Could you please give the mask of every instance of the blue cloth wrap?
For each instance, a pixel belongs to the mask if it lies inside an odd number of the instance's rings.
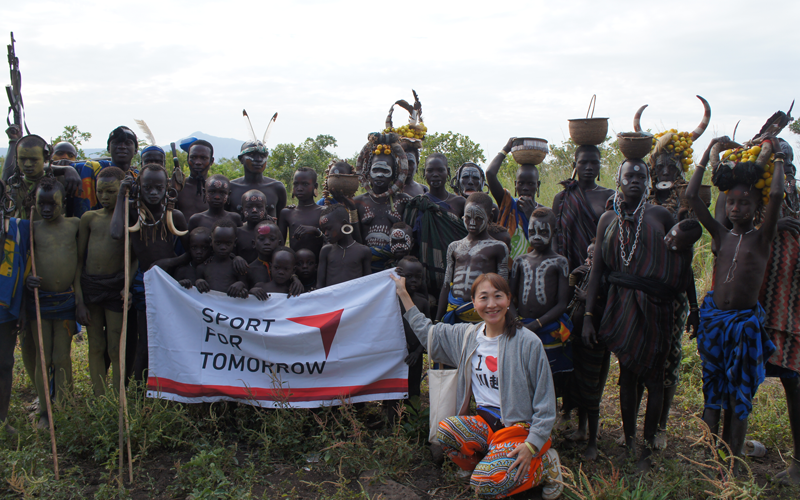
[[[573,325],[567,314],[563,314],[559,319],[548,324],[537,330],[533,330],[541,340],[546,353],[551,370],[553,374],[565,372],[569,372],[573,370],[573,362],[572,343],[568,340],[562,343],[560,331],[562,326],[571,332],[573,328]],[[522,323],[526,326],[530,325],[536,320],[533,318],[522,318]]]
[[[451,290],[448,296],[448,303],[456,306],[456,308],[446,313],[443,317],[441,322],[453,325],[459,322],[458,316],[474,309],[474,306],[472,302],[454,297]]]
[[[131,285],[131,290],[133,297],[133,306],[138,311],[145,311],[146,307],[145,288],[143,278],[143,271],[139,267]]]
[[[7,232],[5,241],[0,242],[3,246],[0,262],[0,323],[16,320],[19,316],[23,296],[25,276],[30,240],[30,221],[11,217],[9,221],[9,228]]]
[[[75,314],[76,301],[74,291],[71,287],[68,291],[62,292],[48,292],[39,290],[39,302],[41,317],[44,320],[69,320],[74,321],[76,317]],[[32,293],[25,306],[29,312],[35,313],[35,300]]]

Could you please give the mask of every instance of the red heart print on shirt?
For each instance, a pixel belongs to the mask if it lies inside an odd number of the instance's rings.
[[[497,358],[493,356],[487,356],[485,362],[486,360],[486,365],[489,370],[493,372],[497,372]]]

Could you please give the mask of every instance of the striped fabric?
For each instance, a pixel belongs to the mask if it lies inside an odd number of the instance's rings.
[[[483,418],[477,415],[450,417],[440,423],[437,436],[445,452],[461,469],[472,472],[470,483],[475,489],[477,494],[484,498],[502,498],[522,492],[541,484],[552,467],[547,452],[551,444],[550,439],[532,460],[531,465],[523,481],[519,485],[515,484],[515,472],[510,476],[506,473],[516,458],[509,458],[508,454],[525,441],[528,434],[528,425],[518,424],[493,432]]]
[[[683,335],[690,310],[687,294],[685,292],[678,295],[673,302],[674,320],[672,332],[672,339],[665,369],[665,380],[664,387],[670,387],[675,386],[679,383],[680,367],[682,359],[682,347],[681,340]]]
[[[674,318],[672,300],[662,300],[643,291],[609,283],[606,306],[598,335],[615,354],[623,366],[647,380],[663,381],[665,365],[672,341]],[[651,226],[643,223],[636,251],[627,268],[622,262],[618,232],[618,219],[614,218],[606,230],[602,242],[602,255],[609,272],[630,274],[657,282],[673,289],[684,290],[686,285],[690,263],[682,255],[668,250],[663,240],[664,234]],[[625,225],[630,227],[631,239],[636,230],[636,222],[624,221]],[[626,251],[630,252],[630,241],[626,246]]]
[[[528,220],[522,210],[518,205],[518,199],[513,198],[508,190],[504,190],[504,197],[499,207],[498,223],[507,229],[511,238],[511,247],[509,259],[513,261],[517,257],[525,254],[529,252],[528,229]],[[535,208],[543,206],[537,203]]]
[[[587,199],[575,180],[568,180],[561,183],[564,187],[562,200],[556,212],[557,220],[557,252],[568,259],[570,271],[582,265],[587,257],[587,249],[591,240],[596,234],[598,221]]]

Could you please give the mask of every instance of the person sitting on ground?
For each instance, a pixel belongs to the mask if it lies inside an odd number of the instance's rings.
[[[492,205],[490,197],[484,193],[473,193],[467,200],[464,218],[464,224],[468,232],[466,238],[451,243],[448,247],[446,261],[445,281],[440,293],[436,318],[450,324],[458,322],[479,322],[480,318],[469,299],[473,281],[480,275],[489,272],[495,272],[504,278],[508,279],[508,250],[505,244],[490,237],[488,233],[489,215]]]
[[[203,265],[213,254],[212,245],[211,230],[205,227],[198,227],[191,231],[189,235],[189,252],[191,259],[189,263],[181,265],[174,270],[173,277],[184,288],[191,289],[194,285],[197,279],[196,271],[198,266]]]
[[[296,251],[305,248],[310,249],[317,257],[324,243],[319,226],[319,218],[323,208],[315,203],[314,199],[318,188],[317,175],[316,171],[307,167],[300,167],[294,172],[292,197],[297,198],[298,206],[283,208],[279,221],[281,233],[288,236],[289,246]]]
[[[289,295],[295,271],[297,258],[296,253],[289,247],[282,246],[275,249],[272,255],[271,276],[272,279],[266,283],[255,285],[260,287],[267,293],[280,293]]]
[[[372,252],[369,247],[361,244],[354,240],[352,234],[354,228],[349,222],[349,213],[342,204],[326,206],[320,218],[320,227],[327,242],[320,252],[317,275],[317,289],[341,283],[371,274],[372,258]]]
[[[224,208],[228,200],[230,193],[230,182],[227,177],[221,174],[215,174],[208,178],[205,188],[206,198],[208,205],[208,210],[193,215],[189,220],[189,232],[200,225],[212,229],[215,227],[216,222],[223,218],[226,218],[232,221],[236,227],[242,226],[242,217],[239,213],[226,211]]]
[[[456,395],[458,415],[446,419],[439,424],[437,436],[448,456],[463,470],[471,473],[470,483],[482,497],[503,498],[543,484],[542,498],[548,500],[558,498],[563,490],[559,455],[551,446],[550,435],[556,418],[556,402],[548,360],[539,337],[522,326],[511,309],[511,291],[505,278],[495,273],[486,273],[474,278],[471,290],[471,299],[482,321],[477,324],[449,325],[445,323],[433,324],[416,306],[405,286],[405,278],[392,277],[405,312],[404,316],[422,345],[430,345],[430,359],[457,367],[465,376],[459,377]],[[469,416],[470,400],[473,395],[477,408],[477,415]]]
[[[565,404],[568,398],[566,386],[573,368],[572,345],[569,339],[573,324],[565,312],[572,294],[568,279],[568,263],[566,258],[556,253],[552,248],[551,241],[555,234],[556,218],[552,210],[546,207],[535,209],[529,221],[529,232],[532,251],[516,258],[513,265],[509,282],[522,323],[539,337],[543,343],[553,377],[557,397],[561,397]]]
[[[112,371],[112,389],[118,391],[120,378],[119,347],[122,325],[123,302],[125,282],[124,242],[111,238],[111,224],[121,183],[125,176],[124,171],[110,165],[99,172],[96,183],[97,197],[103,208],[86,212],[80,220],[78,256],[78,271],[80,275],[80,292],[77,296],[77,320],[86,327],[89,346],[88,360],[90,377],[95,398],[102,396],[106,393],[107,371],[106,359],[110,360]]]
[[[247,298],[247,287],[241,276],[235,271],[231,255],[236,244],[236,226],[229,218],[220,218],[215,224],[212,230],[212,256],[209,260],[197,267],[196,274],[197,278],[195,285],[200,293],[206,293],[212,290],[226,293],[230,297]]]
[[[316,289],[317,281],[317,261],[313,252],[308,249],[301,249],[296,252],[297,260],[297,274],[303,287],[305,292],[309,292]]]
[[[75,330],[76,291],[80,286],[80,275],[78,271],[78,237],[80,219],[63,217],[65,193],[62,185],[51,178],[43,178],[39,183],[36,193],[36,208],[42,220],[33,222],[35,252],[40,256],[36,263],[37,275],[30,274],[26,280],[26,286],[31,293],[27,301],[27,309],[30,319],[28,326],[31,332],[36,350],[35,386],[40,402],[45,401],[45,381],[49,381],[48,374],[42,372],[37,329],[41,326],[45,367],[49,370],[53,369],[56,401],[61,401],[71,390],[73,385],[71,355],[71,343]],[[49,427],[46,405],[40,404],[38,428],[45,429]],[[33,289],[38,289],[41,325],[37,321]]]
[[[774,170],[764,217],[759,228],[753,227],[754,216],[762,204],[762,191],[755,186],[762,178],[765,169],[758,162],[724,163],[718,166],[711,180],[722,191],[726,192],[726,216],[733,226],[730,230],[714,218],[699,196],[699,190],[712,147],[718,142],[730,142],[726,137],[711,141],[687,187],[685,195],[699,220],[710,234],[717,249],[714,290],[708,292],[700,309],[698,348],[703,364],[703,388],[705,403],[703,418],[712,433],[718,434],[721,410],[726,412],[722,439],[729,445],[734,456],[742,457],[749,415],[752,410],[752,400],[765,377],[765,362],[776,349],[764,328],[765,312],[758,300],[760,286],[763,281],[772,244],[777,232],[777,224],[784,196],[784,157],[777,140],[773,138],[771,145],[775,152]],[[738,473],[738,461],[733,464],[734,475]],[[770,143],[765,141],[761,148],[768,148]]]
[[[243,258],[247,263],[254,261],[257,257],[258,253],[255,248],[256,227],[259,223],[267,218],[266,204],[266,200],[263,193],[257,190],[250,190],[243,195],[241,200],[242,212],[245,218],[245,222],[242,226],[237,228],[237,232],[236,255]]]
[[[512,197],[508,190],[504,188],[498,178],[499,169],[507,155],[511,150],[513,142],[516,138],[511,138],[491,162],[486,171],[486,176],[490,191],[499,206],[498,218],[497,222],[507,228],[512,240],[511,258],[515,258],[528,252],[528,222],[533,211],[541,205],[536,200],[540,185],[538,168],[531,164],[520,165],[516,173],[515,188],[515,197],[518,193],[519,198]]]

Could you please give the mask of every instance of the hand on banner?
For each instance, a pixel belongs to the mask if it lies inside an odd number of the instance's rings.
[[[405,277],[397,277],[393,274],[389,276],[395,281],[396,289],[396,294],[400,299],[402,304],[406,311],[410,310],[412,308],[416,306],[407,291],[405,284]]]
[[[247,298],[248,294],[245,283],[238,281],[229,286],[227,293],[228,297],[241,298]]]
[[[191,289],[193,285],[190,279],[183,279],[178,282],[181,286],[187,289]]]
[[[195,282],[196,289],[197,288],[200,293],[206,293],[210,291],[210,287],[206,280],[200,279]]]
[[[258,286],[254,286],[256,287],[251,288],[249,292],[250,294],[255,296],[258,300],[262,301],[266,301],[269,297],[269,296],[264,289]]]

